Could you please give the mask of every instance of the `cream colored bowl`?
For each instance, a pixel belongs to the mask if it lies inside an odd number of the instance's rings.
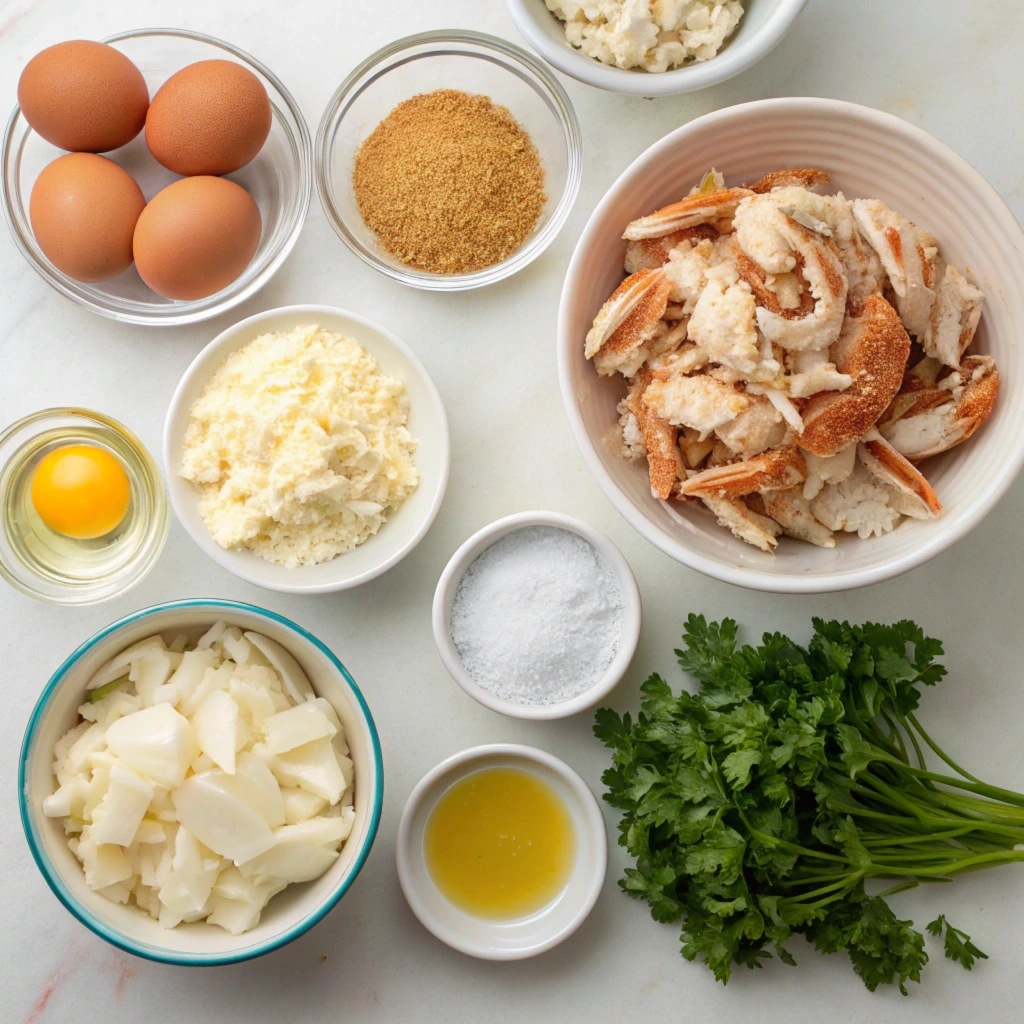
[[[642,154],[619,178],[595,209],[578,243],[563,285],[558,328],[558,361],[563,400],[584,459],[607,497],[635,528],[669,556],[716,579],[752,589],[785,593],[813,593],[845,590],[889,579],[920,565],[966,536],[989,512],[1011,484],[1024,461],[1024,278],[1024,235],[1007,205],[972,166],[937,139],[896,117],[850,103],[824,99],[776,99],[750,103],[707,114],[670,134]],[[711,165],[724,173],[728,184],[752,181],[765,172],[784,167],[811,166],[827,170],[847,197],[879,197],[935,235],[947,260],[966,270],[987,296],[974,350],[994,356],[1001,375],[1001,393],[992,417],[970,441],[922,464],[945,512],[938,521],[903,520],[891,534],[868,540],[842,534],[831,551],[784,538],[773,556],[740,542],[702,511],[660,501],[651,496],[646,464],[622,460],[604,441],[617,422],[616,405],[625,391],[622,377],[600,378],[584,356],[584,337],[602,303],[623,278],[623,229],[629,221],[682,197]]]
[[[172,397],[165,422],[163,451],[168,493],[176,516],[199,547],[220,566],[251,584],[291,594],[322,594],[352,588],[383,574],[413,550],[429,529],[441,505],[448,480],[450,448],[447,420],[441,397],[422,363],[408,346],[384,328],[356,314],[329,306],[298,305],[275,309],[249,317],[222,332],[203,349],[187,369]],[[213,539],[199,512],[199,491],[179,474],[191,407],[227,355],[266,333],[287,331],[310,323],[357,340],[378,362],[383,372],[404,382],[410,405],[408,429],[419,442],[413,457],[420,474],[420,485],[376,533],[356,549],[316,565],[290,567],[266,561],[250,551],[222,549]]]
[[[744,15],[737,28],[712,59],[653,74],[641,69],[624,69],[604,64],[567,42],[564,22],[551,13],[544,0],[506,0],[507,7],[518,30],[538,54],[559,71],[589,85],[615,92],[646,97],[665,97],[696,91],[718,84],[744,71],[769,54],[788,32],[808,0],[743,0]]]

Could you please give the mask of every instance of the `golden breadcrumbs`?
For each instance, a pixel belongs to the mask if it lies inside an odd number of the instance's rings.
[[[397,106],[370,134],[356,155],[353,177],[354,194],[363,220],[391,256],[408,265],[439,274],[468,273],[499,263],[521,247],[535,226],[545,204],[544,176],[536,146],[508,110],[485,97],[449,88],[415,96]]]

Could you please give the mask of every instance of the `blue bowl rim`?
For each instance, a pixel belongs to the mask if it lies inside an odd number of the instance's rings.
[[[180,966],[211,966],[232,964],[262,956],[286,945],[319,923],[339,902],[360,872],[374,843],[382,814],[384,779],[381,745],[371,712],[357,684],[343,664],[323,642],[293,621],[277,613],[247,603],[220,599],[187,599],[158,604],[131,613],[106,626],[80,645],[50,677],[34,707],[24,735],[18,766],[18,799],[21,822],[34,861],[56,898],[80,923],[117,948],[148,960]],[[102,922],[77,902],[45,854],[29,814],[26,783],[27,762],[37,726],[44,709],[67,673],[89,650],[112,633],[136,621],[169,610],[195,607],[216,608],[246,612],[269,619],[295,632],[318,648],[339,671],[351,689],[364,716],[370,735],[377,779],[369,828],[358,856],[342,884],[313,912],[281,935],[261,944],[225,954],[200,954],[168,953],[135,943]]]

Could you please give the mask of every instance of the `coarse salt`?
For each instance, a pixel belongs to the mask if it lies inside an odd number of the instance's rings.
[[[502,537],[473,561],[458,584],[450,619],[451,637],[465,670],[479,685],[504,700],[525,705],[548,705],[571,699],[594,685],[606,672],[619,649],[622,636],[624,609],[620,586],[606,559],[582,536],[562,528],[539,526],[520,529]]]

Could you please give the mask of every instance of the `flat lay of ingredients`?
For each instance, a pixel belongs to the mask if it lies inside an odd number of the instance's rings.
[[[837,995],[849,1020],[882,1018],[885,998],[964,1000],[982,1020],[1005,1020],[1024,839],[1024,761],[999,736],[1017,733],[1013,511],[970,538],[1024,466],[1024,231],[980,171],[988,156],[965,143],[964,156],[920,129],[916,99],[890,101],[906,118],[780,83],[736,78],[731,108],[710,88],[692,110],[666,99],[741,73],[780,43],[807,0],[507,0],[511,19],[537,53],[475,30],[425,31],[351,60],[368,4],[347,10],[347,35],[303,19],[300,44],[255,57],[198,29],[134,29],[104,40],[39,38],[8,56],[18,101],[3,142],[3,201],[22,278],[9,266],[5,422],[0,427],[0,571],[13,718],[22,734],[16,792],[26,851],[9,828],[1,846],[40,871],[18,879],[8,930],[49,973],[24,1022],[72,1019],[59,987],[92,1006],[105,972],[119,977],[102,1004],[111,1021],[140,1019],[122,990],[151,984],[124,954],[177,968],[226,966],[294,947],[262,972],[190,974],[206,1006],[319,1020],[314,1005],[353,1020],[480,1018],[477,989],[523,1016],[545,999],[552,1019],[654,1019],[669,1005],[689,1019],[801,1020]],[[819,4],[816,35],[772,59],[795,76],[840,59],[852,20]],[[540,974],[494,968],[449,985],[454,953],[496,961],[538,957],[567,942]],[[268,64],[336,90],[322,113],[296,101]],[[669,111],[671,132],[642,152],[623,124]],[[568,220],[581,179],[596,189],[565,240],[521,274]],[[679,679],[649,674],[683,620]],[[174,985],[175,1012],[195,1016],[189,985]],[[577,510],[522,511],[536,493]],[[146,987],[145,1014],[167,1015],[158,990]],[[571,99],[550,68],[579,78]],[[924,576],[895,579],[949,550]],[[18,403],[43,392],[47,407],[31,413]],[[117,614],[73,611],[114,599]],[[118,417],[78,406],[94,395]],[[745,643],[736,619],[764,631]],[[75,966],[48,963],[66,945]],[[583,458],[566,455],[566,424]],[[148,576],[147,601],[127,596]]]

